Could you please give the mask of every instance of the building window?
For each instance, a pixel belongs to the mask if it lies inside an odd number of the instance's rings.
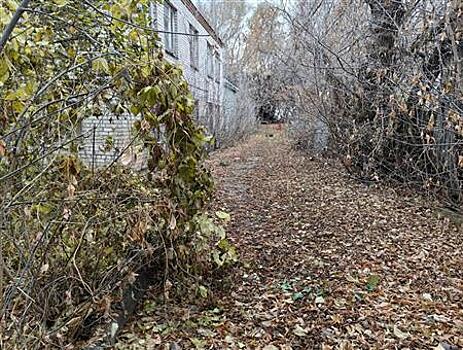
[[[215,78],[217,82],[220,82],[220,72],[221,66],[219,57],[219,53],[217,51],[214,56],[215,64]]]
[[[213,78],[214,76],[214,64],[213,49],[212,45],[208,43],[207,46],[207,74],[209,78]]]
[[[164,38],[165,50],[170,54],[177,57],[177,37],[175,33],[177,32],[177,11],[169,2],[165,1],[164,4],[164,30],[168,33],[164,33]]]
[[[190,54],[190,64],[192,68],[198,69],[199,53],[199,43],[198,32],[190,23],[189,30],[190,38],[189,36]]]

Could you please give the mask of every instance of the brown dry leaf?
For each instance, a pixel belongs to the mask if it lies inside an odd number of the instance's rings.
[[[233,147],[215,152],[209,162],[217,183],[217,195],[209,212],[223,211],[231,214],[227,229],[230,242],[237,246],[241,262],[221,276],[200,282],[211,292],[212,304],[191,299],[178,305],[171,297],[169,304],[156,307],[146,317],[167,336],[164,342],[177,341],[185,350],[193,347],[189,339],[195,339],[207,349],[261,349],[273,345],[282,350],[303,349],[310,347],[326,349],[363,349],[434,348],[437,339],[463,347],[463,317],[462,232],[434,214],[434,209],[413,193],[403,193],[385,186],[366,186],[344,175],[338,164],[293,150],[285,134],[269,126],[266,130]],[[200,327],[216,333],[213,337],[198,333]],[[234,342],[232,347],[227,341],[231,336]],[[147,337],[140,331],[139,337]]]
[[[0,140],[0,157],[4,157],[6,154],[6,145],[4,141],[2,140]]]

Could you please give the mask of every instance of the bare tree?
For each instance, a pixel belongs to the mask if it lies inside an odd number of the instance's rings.
[[[291,83],[291,93],[280,95],[296,105],[293,121],[298,119],[297,128],[307,130],[304,141],[311,140],[306,144],[312,144],[316,133],[321,123],[328,136],[322,143],[341,157],[348,171],[366,181],[393,180],[437,194],[450,205],[461,204],[463,159],[462,155],[462,63],[463,51],[462,36],[463,22],[461,1],[448,0],[437,3],[430,1],[337,0],[331,1],[313,0],[293,2],[278,7],[291,37],[271,53],[285,64],[273,65],[272,75],[282,84]]]
[[[228,143],[235,141],[241,137],[247,135],[255,129],[256,123],[256,106],[250,90],[252,86],[249,81],[245,68],[244,56],[247,45],[247,35],[249,31],[249,27],[248,18],[251,12],[251,6],[246,2],[220,2],[198,1],[199,7],[219,34],[225,46],[224,67],[224,73],[227,80],[230,79],[232,84],[236,85],[238,89],[234,93],[233,101],[229,106],[228,102],[221,118],[223,122],[218,124],[218,128],[215,132],[223,142]]]

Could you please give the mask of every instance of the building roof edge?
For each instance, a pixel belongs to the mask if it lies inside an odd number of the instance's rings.
[[[181,0],[183,3],[191,12],[195,17],[203,26],[207,31],[217,42],[223,48],[224,44],[217,32],[216,32],[205,17],[201,12],[194,4],[191,0]]]

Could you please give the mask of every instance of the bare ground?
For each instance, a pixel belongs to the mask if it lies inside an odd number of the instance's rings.
[[[392,188],[367,186],[345,177],[337,166],[325,164],[322,160],[310,160],[299,152],[292,150],[283,132],[268,128],[244,143],[212,154],[211,165],[219,187],[215,206],[231,213],[232,219],[227,231],[240,253],[240,263],[211,290],[215,297],[207,303],[199,301],[191,305],[166,304],[162,309],[144,311],[129,331],[125,333],[118,347],[122,349],[224,349],[445,349],[463,349],[463,231],[461,226],[428,205],[417,195],[395,192]]]

